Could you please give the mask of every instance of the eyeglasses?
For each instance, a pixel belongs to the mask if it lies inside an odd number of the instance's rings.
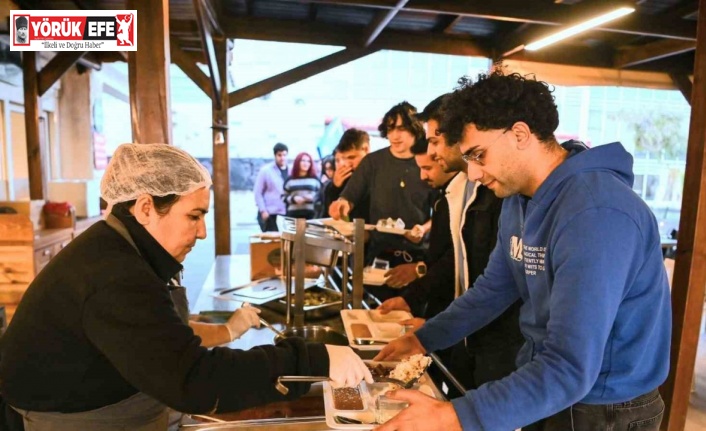
[[[511,129],[505,129],[499,136],[484,148],[479,150],[473,151],[469,151],[461,155],[462,159],[467,163],[471,163],[472,162],[480,166],[483,166],[482,158],[487,149],[491,147],[495,143],[506,133]]]

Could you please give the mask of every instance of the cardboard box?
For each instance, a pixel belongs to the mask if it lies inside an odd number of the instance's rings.
[[[34,231],[42,229],[44,225],[43,214],[43,207],[46,201],[42,200],[32,200],[30,201],[0,201],[0,207],[9,207],[15,209],[17,213],[28,217],[32,223]]]
[[[250,254],[251,264],[250,275],[252,280],[282,275],[281,248],[281,242],[279,233],[275,232],[262,233],[264,234],[252,235],[250,238]]]

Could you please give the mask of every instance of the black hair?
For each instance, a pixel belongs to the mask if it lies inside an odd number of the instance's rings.
[[[280,152],[288,152],[288,148],[285,144],[281,143],[276,143],[273,148],[273,154],[275,154],[275,155]]]
[[[180,196],[176,194],[171,194],[164,196],[152,196],[155,210],[160,216],[165,216],[170,210],[173,205],[179,200]],[[136,203],[136,199],[133,200],[117,203],[113,205],[113,210],[118,211],[123,214],[129,214],[129,209],[133,207]]]
[[[411,148],[411,152],[416,156],[417,155],[422,155],[427,153],[428,145],[428,141],[426,137],[420,137],[415,140],[415,142]]]
[[[452,93],[446,93],[440,96],[439,96],[433,100],[425,107],[421,113],[417,114],[416,118],[420,121],[425,122],[431,120],[440,121],[441,117],[440,113],[443,102],[445,98]]]
[[[406,101],[404,101],[392,107],[384,116],[381,123],[378,127],[381,137],[386,138],[387,136],[388,128],[395,125],[399,116],[402,120],[402,126],[416,137],[424,136],[424,132],[422,124],[416,117],[417,111],[415,107]]]
[[[345,131],[340,139],[338,144],[335,149],[335,152],[345,152],[353,150],[360,150],[365,146],[363,145],[369,144],[370,139],[368,133],[364,131],[354,128],[350,128]]]
[[[328,155],[321,160],[321,173],[324,174],[325,172],[325,167],[327,163],[331,165],[332,168],[335,172],[335,157],[332,155]]]
[[[464,128],[467,124],[473,124],[479,130],[509,129],[518,121],[528,124],[531,132],[542,142],[555,142],[554,133],[559,123],[558,112],[550,86],[545,82],[536,80],[533,76],[523,76],[517,73],[505,74],[499,69],[491,73],[479,75],[475,83],[469,77],[464,77],[459,80],[459,87],[444,100],[441,110],[440,132],[445,134],[449,145],[457,144],[463,138]]]

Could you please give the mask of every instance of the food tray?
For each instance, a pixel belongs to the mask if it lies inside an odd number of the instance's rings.
[[[386,227],[380,226],[376,226],[376,230],[379,232],[397,235],[405,235],[408,231],[407,229],[393,228]]]
[[[308,220],[307,223],[313,225],[325,226],[331,228],[341,234],[347,237],[350,237],[354,235],[354,223],[341,220],[336,220],[332,218],[324,218],[322,219],[318,219]],[[364,227],[366,231],[375,230],[375,225],[365,224]]]
[[[325,413],[326,423],[331,429],[354,430],[368,430],[373,429],[377,425],[373,423],[376,419],[375,414],[375,398],[381,393],[386,392],[386,390],[394,388],[395,384],[383,383],[375,383],[371,385],[361,382],[361,386],[365,386],[365,395],[368,400],[363,400],[367,407],[364,411],[342,411],[334,409],[332,388],[328,382],[323,383]],[[420,391],[439,400],[445,400],[444,396],[436,387],[426,372],[412,388]],[[367,423],[361,424],[345,424],[339,423],[335,420],[335,416],[340,416],[361,421]],[[364,362],[372,366],[379,364],[391,369],[395,367],[398,362],[390,361],[380,362],[365,360]]]
[[[388,270],[369,267],[366,267],[363,272],[363,283],[367,285],[380,286],[384,285],[387,279],[385,275],[388,271]]]
[[[391,341],[403,334],[404,328],[399,322],[408,319],[413,318],[411,314],[405,311],[396,310],[391,312],[391,316],[383,315],[377,310],[369,310],[356,309],[352,310],[341,310],[341,316],[344,327],[350,346],[358,350],[381,350],[385,344],[365,345],[359,345],[354,342],[354,338],[365,338],[383,341]],[[369,334],[357,333],[352,325],[363,325],[368,328]]]
[[[284,297],[286,293],[284,278],[276,276],[263,279],[256,280],[244,285],[221,291],[212,295],[218,299],[243,302],[248,302],[256,305],[260,305],[273,300]],[[307,289],[317,285],[318,279],[305,279],[305,283],[304,288]],[[294,284],[294,278],[291,283]]]
[[[364,409],[359,411],[343,410],[338,410],[334,408],[333,388],[329,382],[323,382],[323,393],[326,423],[331,429],[369,430],[373,428],[372,422],[375,420],[374,405],[371,401],[368,393],[366,381],[362,381],[359,386],[363,399]],[[369,422],[372,424],[341,424],[335,421],[335,416],[341,416],[358,420],[365,422]]]
[[[305,295],[308,293],[315,294],[325,294],[328,298],[327,302],[317,305],[304,305],[303,309],[305,320],[314,319],[322,319],[335,315],[340,311],[342,302],[341,293],[332,289],[327,288],[316,285],[306,290]],[[282,314],[286,314],[286,298],[280,298],[263,304],[262,306]]]

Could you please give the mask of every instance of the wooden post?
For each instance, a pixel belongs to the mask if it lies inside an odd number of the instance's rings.
[[[701,0],[699,10],[697,44],[694,65],[694,80],[691,97],[691,116],[683,194],[672,294],[673,326],[670,372],[667,380],[661,389],[666,405],[662,429],[669,431],[680,431],[684,430],[688,408],[696,355],[704,301],[704,292],[706,285],[706,146],[706,70],[706,0]]]
[[[680,91],[684,97],[687,103],[691,104],[691,97],[693,89],[693,85],[689,78],[688,73],[672,72],[668,74],[675,85]]]
[[[133,141],[139,143],[172,143],[171,128],[171,112],[169,90],[169,71],[170,59],[169,36],[169,0],[127,0],[126,8],[137,10],[137,29],[138,51],[128,51],[130,98]]]
[[[230,163],[228,149],[228,100],[227,77],[227,39],[213,40],[216,57],[217,73],[219,74],[221,83],[218,95],[220,99],[216,101],[215,92],[212,101],[213,133],[213,159],[214,216],[216,255],[229,255],[231,250],[230,203]]]
[[[46,159],[46,150],[43,146],[40,136],[39,122],[40,108],[37,64],[36,59],[36,52],[30,51],[24,51],[22,56],[23,68],[24,100],[24,111],[28,165],[30,199],[35,200],[40,200],[45,199],[47,193],[46,174],[43,161]]]

